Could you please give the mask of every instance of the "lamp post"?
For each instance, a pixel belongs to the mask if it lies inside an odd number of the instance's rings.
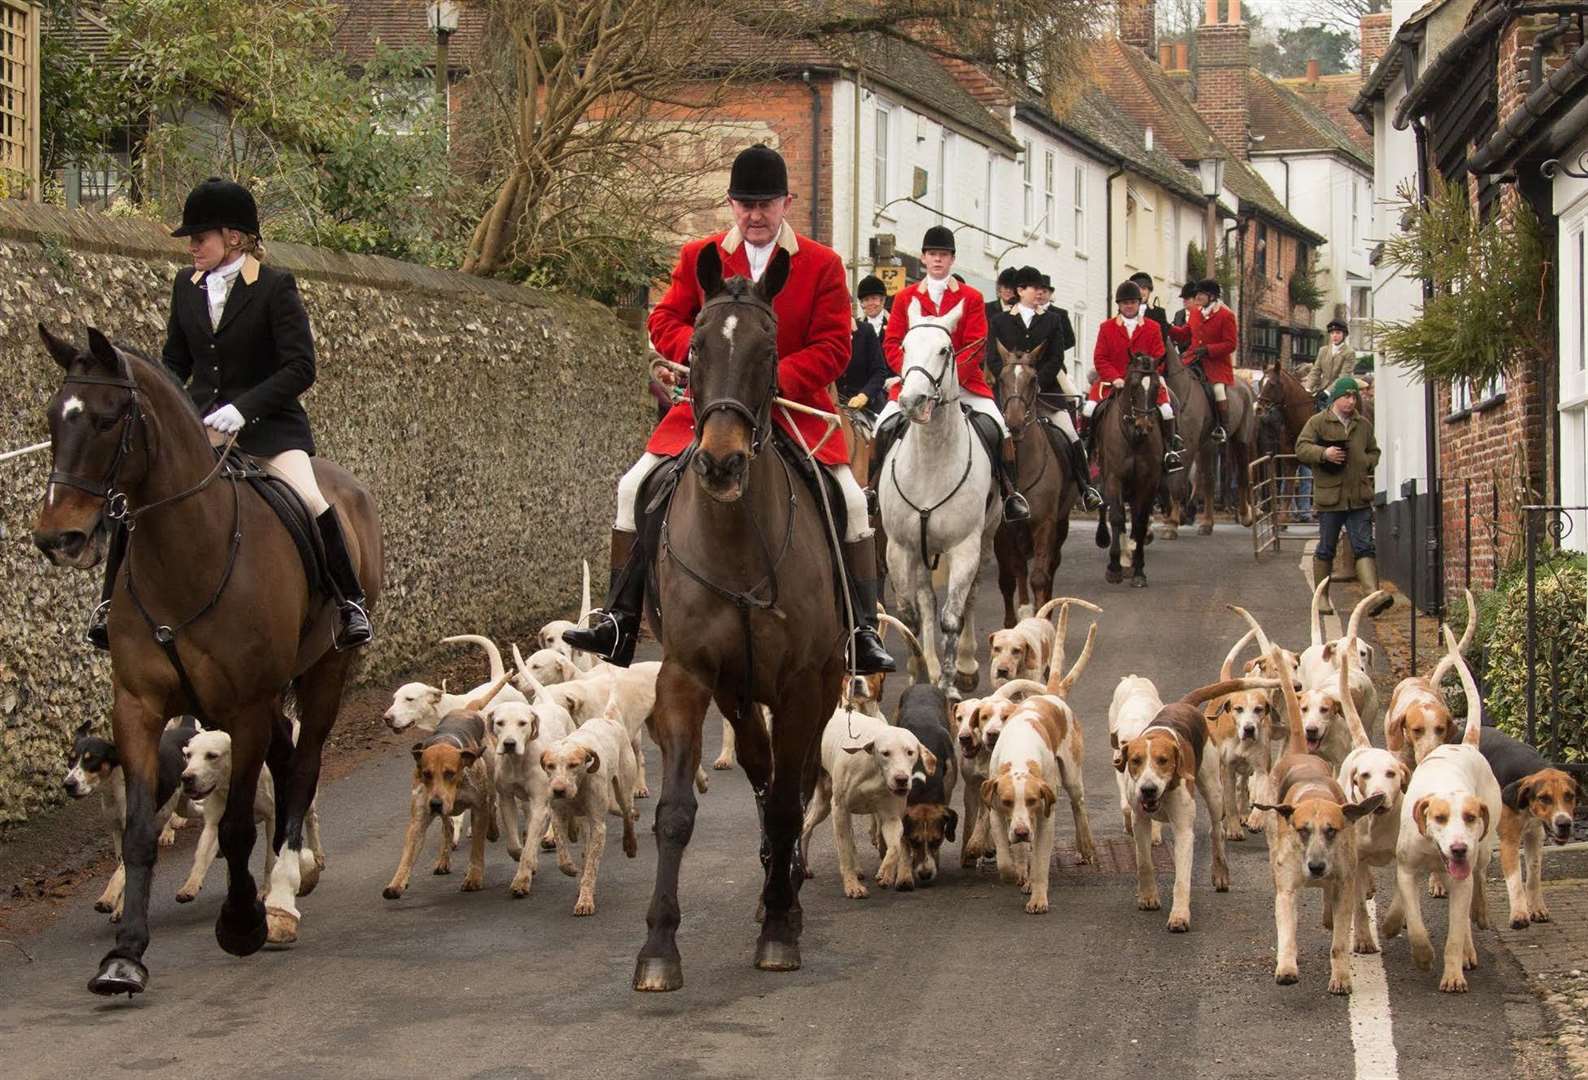
[[[427,6],[427,25],[436,37],[435,93],[439,104],[445,111],[448,91],[448,49],[450,36],[457,31],[459,24],[458,4],[453,0],[436,0]]]
[[[1208,278],[1216,278],[1216,253],[1218,230],[1218,214],[1217,205],[1219,194],[1223,187],[1224,161],[1222,157],[1210,157],[1199,161],[1198,170],[1203,195],[1207,200],[1205,211],[1205,271]]]

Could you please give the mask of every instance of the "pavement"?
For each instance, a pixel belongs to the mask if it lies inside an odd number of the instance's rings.
[[[1347,1000],[1326,994],[1328,938],[1320,927],[1321,893],[1309,890],[1301,903],[1300,984],[1275,986],[1271,882],[1261,837],[1230,845],[1232,892],[1210,889],[1205,821],[1199,831],[1190,934],[1167,934],[1166,913],[1135,910],[1133,857],[1124,837],[1106,739],[1106,705],[1121,674],[1146,674],[1171,698],[1211,680],[1241,624],[1223,605],[1242,602],[1282,644],[1306,642],[1306,590],[1293,554],[1254,562],[1247,531],[1221,525],[1214,535],[1152,544],[1145,591],[1103,583],[1104,557],[1076,529],[1059,575],[1060,589],[1104,606],[1097,653],[1071,699],[1085,730],[1087,803],[1102,852],[1099,866],[1078,866],[1064,801],[1050,914],[1025,915],[1021,895],[990,870],[962,871],[951,848],[944,879],[924,890],[847,901],[839,890],[831,831],[824,825],[813,842],[801,971],[768,975],[750,967],[759,872],[753,803],[741,771],[713,773],[682,873],[684,989],[669,995],[636,995],[628,987],[654,871],[654,848],[644,832],[637,860],[608,844],[593,918],[572,917],[576,886],[545,858],[529,899],[508,898],[513,867],[500,844],[489,849],[485,892],[460,894],[460,878],[418,873],[402,901],[381,899],[402,842],[411,765],[402,740],[321,791],[320,810],[329,864],[320,888],[304,901],[299,945],[238,960],[221,953],[211,931],[223,887],[218,867],[194,904],[173,903],[195,837],[189,829],[156,869],[150,992],[130,1001],[94,999],[83,988],[113,936],[86,889],[48,929],[0,951],[0,1072],[9,1077],[171,1076],[580,1078],[907,1075],[912,1078],[1005,1077],[1427,1078],[1564,1076],[1583,1040],[1548,998],[1588,968],[1588,916],[1579,882],[1549,885],[1556,922],[1524,931],[1477,931],[1480,965],[1465,996],[1439,994],[1436,974],[1414,968],[1404,936],[1389,942],[1382,957],[1356,957],[1357,994]],[[990,567],[977,604],[981,636],[996,625],[1000,602]],[[1445,934],[1444,902],[1424,901],[1436,945]],[[707,720],[707,761],[716,754],[720,724]],[[1171,881],[1166,851],[1157,857],[1166,901]],[[1085,627],[1072,626],[1072,656]]]

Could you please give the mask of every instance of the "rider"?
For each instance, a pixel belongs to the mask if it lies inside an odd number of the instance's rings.
[[[1166,349],[1157,323],[1142,313],[1142,298],[1139,286],[1128,280],[1117,286],[1115,298],[1119,313],[1100,326],[1094,353],[1094,365],[1100,378],[1092,385],[1083,412],[1090,420],[1100,402],[1122,388],[1133,355],[1144,354],[1155,359],[1158,372],[1163,373]],[[1172,472],[1182,468],[1173,409],[1165,384],[1160,379],[1156,403],[1160,416],[1160,424],[1165,450],[1163,462],[1166,470]]]
[[[1000,273],[996,281],[997,299],[985,302],[985,310],[989,325],[998,314],[1011,312],[1018,302],[1017,285],[1017,270],[1013,267],[1006,267]],[[992,360],[993,352],[989,341],[988,360]]]
[[[882,351],[881,336],[870,319],[855,319],[851,336],[851,351],[848,367],[836,382],[840,397],[850,409],[861,410],[874,422],[886,396],[885,382],[891,376]],[[873,276],[868,276],[859,283],[856,294],[864,312],[867,300],[881,313],[885,289],[881,281]]]
[[[994,456],[993,472],[1003,494],[1003,520],[1013,522],[1029,520],[1029,505],[1013,484],[1015,446],[982,371],[988,330],[984,302],[978,291],[951,275],[955,254],[955,233],[943,225],[927,228],[920,250],[928,276],[896,294],[884,347],[888,365],[895,374],[902,374],[902,340],[910,328],[909,307],[917,301],[924,316],[941,317],[962,304],[964,311],[952,334],[962,403],[975,412],[993,418],[1001,438],[1001,451]],[[897,403],[900,387],[895,385],[878,421],[876,441],[873,448],[871,486],[875,491],[876,479],[888,453],[907,421]]]
[[[1340,319],[1333,319],[1327,325],[1329,344],[1320,349],[1304,381],[1304,388],[1315,397],[1319,411],[1326,407],[1326,397],[1329,390],[1340,377],[1353,374],[1353,369],[1357,361],[1355,352],[1345,341],[1348,331],[1348,325]]]
[[[735,226],[727,232],[684,244],[667,292],[651,313],[648,324],[652,344],[662,359],[653,364],[653,377],[670,385],[678,380],[666,363],[687,364],[703,297],[696,276],[696,261],[707,244],[716,246],[724,274],[759,281],[780,248],[791,256],[788,280],[771,304],[778,319],[779,392],[795,402],[830,413],[836,409],[827,388],[842,374],[849,359],[852,321],[842,262],[833,250],[795,232],[785,219],[792,204],[785,160],[774,150],[760,143],[741,152],[732,164],[727,195]],[[611,544],[611,585],[605,607],[591,613],[590,625],[565,632],[563,639],[573,646],[627,667],[632,660],[640,629],[648,566],[643,548],[637,544],[636,500],[646,478],[656,466],[684,451],[694,439],[694,413],[688,397],[677,403],[653,433],[643,455],[620,481]],[[856,624],[853,638],[856,672],[864,675],[896,669],[875,628],[878,592],[874,544],[862,491],[850,471],[843,438],[827,438],[815,455],[842,489],[848,518],[843,550]],[[807,445],[814,446],[828,433],[822,420],[797,413],[792,422]],[[787,431],[791,423],[775,408],[776,423]]]
[[[880,345],[885,335],[889,315],[886,307],[887,291],[885,284],[875,275],[867,275],[858,283],[856,295],[862,310],[862,323],[869,326]]]
[[[1004,362],[996,347],[1000,343],[1009,353],[1029,353],[1041,347],[1043,351],[1037,365],[1037,388],[1039,393],[1069,395],[1061,406],[1051,409],[1039,403],[1052,443],[1061,460],[1068,461],[1085,509],[1095,509],[1102,504],[1101,496],[1091,484],[1085,447],[1077,433],[1071,413],[1078,393],[1067,375],[1064,353],[1075,344],[1074,333],[1066,312],[1059,307],[1037,312],[1037,298],[1042,276],[1035,267],[1025,266],[1016,271],[1017,306],[1009,313],[998,313],[988,326],[995,345],[988,359],[989,369],[996,379]],[[1053,438],[1055,432],[1062,433],[1064,440]]]
[[[1158,324],[1162,337],[1166,344],[1171,340],[1170,323],[1166,312],[1153,295],[1154,281],[1151,275],[1143,270],[1131,275],[1129,279],[1137,285],[1142,295],[1143,311],[1146,317]]]
[[[1225,442],[1229,419],[1228,387],[1234,384],[1233,357],[1239,336],[1234,312],[1220,300],[1221,286],[1214,278],[1197,282],[1195,297],[1184,326],[1170,329],[1175,341],[1185,350],[1186,363],[1199,365],[1204,376],[1211,386],[1219,421],[1212,434],[1216,442]]]
[[[215,445],[236,434],[236,446],[294,489],[316,519],[339,612],[334,644],[338,651],[367,645],[373,636],[361,584],[349,556],[338,516],[318,488],[311,461],[315,446],[307,415],[297,399],[315,381],[316,359],[310,323],[292,274],[264,265],[257,206],[249,190],[234,181],[211,177],[193,189],[185,203],[181,225],[171,235],[186,238],[193,266],[177,272],[162,361],[186,387]],[[108,650],[108,606],[126,549],[126,530],[118,525],[112,533],[100,603],[95,609],[85,638],[95,647]]]

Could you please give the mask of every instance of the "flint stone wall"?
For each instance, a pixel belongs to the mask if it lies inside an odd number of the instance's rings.
[[[386,582],[376,615],[377,640],[358,672],[364,682],[388,680],[399,670],[424,666],[442,635],[464,632],[496,634],[554,617],[568,617],[579,601],[579,559],[590,557],[597,588],[605,584],[605,544],[616,480],[638,452],[655,416],[644,386],[644,341],[598,304],[391,260],[271,244],[267,261],[295,273],[313,323],[319,363],[318,381],[304,398],[321,450],[370,484],[381,512],[386,544]],[[154,224],[0,201],[0,452],[48,439],[44,410],[60,376],[39,342],[37,322],[82,341],[86,324],[153,356],[162,348],[172,277],[187,261],[184,248]],[[62,764],[74,727],[86,717],[108,729],[110,664],[79,641],[100,581],[100,573],[52,568],[32,546],[29,535],[50,466],[47,452],[0,463],[0,831],[59,799]]]

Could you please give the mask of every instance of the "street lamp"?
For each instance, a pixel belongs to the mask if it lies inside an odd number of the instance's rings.
[[[1216,156],[1202,159],[1197,163],[1202,193],[1207,200],[1205,212],[1205,270],[1208,278],[1216,277],[1216,253],[1218,226],[1217,200],[1223,187],[1224,159]]]
[[[458,4],[452,0],[436,0],[427,7],[427,26],[436,35],[436,97],[445,110],[448,88],[448,47],[450,36],[457,31],[459,24]]]

